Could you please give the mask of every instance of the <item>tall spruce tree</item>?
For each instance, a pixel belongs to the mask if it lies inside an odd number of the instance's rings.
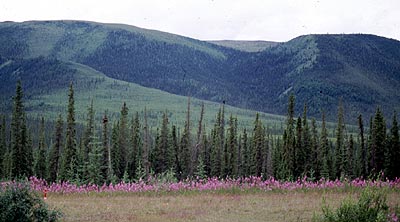
[[[119,162],[118,169],[119,174],[116,175],[121,179],[125,171],[127,171],[127,156],[129,148],[128,149],[129,144],[128,129],[128,106],[127,108],[125,101],[121,109],[120,120],[119,125],[118,144],[120,152],[119,153]]]
[[[310,155],[311,153],[310,159],[311,164],[312,162],[311,171],[315,173],[314,174],[316,178],[320,178],[320,172],[322,164],[321,151],[319,148],[319,137],[316,125],[316,121],[314,117],[311,121],[311,139],[310,144],[311,150]]]
[[[288,106],[287,119],[286,124],[286,128],[285,132],[286,136],[284,139],[284,148],[283,157],[282,161],[284,161],[284,165],[288,167],[288,173],[287,177],[293,177],[295,166],[295,125],[294,127],[295,122],[294,117],[295,97],[292,93],[289,97]]]
[[[305,156],[303,144],[303,125],[301,117],[298,117],[297,121],[296,122],[296,143],[294,147],[295,148],[294,153],[294,159],[295,163],[293,176],[296,178],[300,177],[301,175],[305,170],[305,164],[306,164],[305,160]]]
[[[400,147],[399,132],[399,128],[397,118],[397,114],[395,111],[393,115],[392,125],[390,130],[388,146],[388,152],[387,154],[388,158],[387,162],[388,162],[387,166],[388,170],[388,176],[393,179],[397,177],[398,178],[400,178]]]
[[[182,169],[180,163],[180,147],[178,143],[177,132],[176,127],[177,126],[173,125],[171,131],[169,142],[168,153],[168,169],[175,169],[175,175],[179,178],[177,179],[181,179],[181,175]]]
[[[224,132],[223,134],[224,128],[224,116],[223,112],[224,112],[223,108],[221,107],[217,115],[214,127],[211,134],[212,140],[212,147],[210,160],[211,164],[211,176],[219,176],[223,168],[222,165],[222,161],[223,155],[222,157],[224,146]]]
[[[76,143],[77,145],[76,137],[75,118],[74,95],[73,85],[71,81],[69,89],[68,99],[69,98],[67,113],[67,121],[66,132],[65,147],[63,151],[62,160],[60,171],[60,180],[73,180],[77,172],[77,168],[76,164],[77,160],[77,150]]]
[[[110,151],[111,162],[112,168],[112,173],[111,177],[115,176],[119,178],[121,178],[123,173],[120,168],[121,163],[120,165],[121,160],[120,159],[121,155],[120,152],[121,152],[119,144],[119,129],[120,129],[119,125],[119,121],[113,124],[113,125],[111,137],[112,145]]]
[[[154,169],[155,173],[162,173],[168,170],[167,165],[167,152],[169,144],[168,141],[169,131],[168,124],[169,124],[167,112],[166,110],[163,114],[162,124],[159,136],[158,137],[154,151]]]
[[[184,130],[181,139],[180,147],[181,153],[181,162],[182,172],[183,178],[190,176],[190,172],[194,172],[191,169],[192,166],[190,162],[191,160],[192,147],[191,136],[191,130],[190,125],[191,127],[190,120],[190,97],[188,97],[188,101],[186,117]]]
[[[21,81],[19,80],[16,86],[16,94],[12,101],[14,101],[13,108],[11,127],[11,175],[8,176],[14,178],[24,176],[26,177],[31,175],[32,171],[32,164],[30,156],[32,155],[28,142],[28,136],[26,123],[26,119],[23,102],[23,93]]]
[[[323,110],[322,117],[322,123],[321,132],[320,145],[319,145],[321,152],[321,160],[322,165],[320,167],[321,171],[320,173],[322,178],[328,179],[330,176],[330,166],[329,145],[327,129],[326,126],[325,113]]]
[[[256,114],[256,119],[254,123],[253,136],[252,149],[253,153],[251,154],[254,161],[252,165],[251,173],[254,175],[260,176],[263,170],[264,153],[265,139],[265,133],[264,128],[261,121],[259,117],[259,113]]]
[[[371,134],[372,139],[371,144],[371,172],[374,173],[379,173],[384,170],[385,161],[385,157],[386,135],[386,123],[383,115],[379,107],[378,107],[375,114],[373,121],[372,136]]]
[[[85,131],[83,137],[83,141],[84,149],[82,150],[83,152],[83,158],[84,162],[88,162],[88,154],[89,154],[92,140],[94,137],[94,120],[95,112],[93,106],[93,101],[92,99],[89,108],[88,106],[87,113],[86,126]]]
[[[113,176],[113,170],[111,160],[110,149],[109,132],[108,125],[109,119],[108,121],[107,113],[105,113],[102,120],[102,147],[103,151],[102,162],[101,166],[107,166],[103,168],[101,173],[104,181],[110,182]]]
[[[62,178],[59,178],[59,174],[61,162],[61,153],[63,145],[63,120],[61,114],[59,114],[56,124],[55,131],[53,136],[54,140],[54,142],[51,149],[49,154],[48,167],[48,179],[50,182],[54,182],[58,179]]]
[[[244,129],[243,134],[241,138],[242,156],[242,175],[246,177],[249,176],[250,176],[250,151],[248,145],[248,140],[247,131],[248,130]]]
[[[344,119],[344,112],[343,108],[342,99],[339,100],[338,111],[338,121],[336,131],[336,139],[335,154],[336,172],[336,176],[338,177],[344,174],[345,174],[346,151],[346,148],[344,144],[344,139],[345,137],[344,132],[345,128]]]
[[[141,161],[142,157],[142,146],[141,131],[141,127],[139,118],[139,114],[137,111],[132,121],[131,140],[131,149],[130,160],[131,158],[130,174],[129,174],[132,178],[136,178],[136,170],[139,166],[139,161]]]
[[[369,172],[368,171],[368,152],[367,147],[365,144],[364,125],[362,116],[361,113],[358,117],[358,120],[359,136],[361,156],[360,157],[362,166],[361,171],[362,176],[365,178],[366,178]]]
[[[147,110],[145,106],[144,117],[144,128],[143,126],[144,136],[143,149],[142,162],[145,175],[146,178],[149,178],[150,174],[150,167],[151,163],[149,162],[150,146],[150,137],[148,121],[147,114]]]
[[[39,178],[43,178],[44,180],[47,174],[46,171],[46,154],[45,135],[45,121],[43,116],[41,119],[39,130],[39,143],[36,152],[34,164],[34,174]]]

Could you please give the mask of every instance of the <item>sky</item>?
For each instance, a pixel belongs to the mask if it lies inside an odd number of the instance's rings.
[[[153,29],[172,33],[203,40],[248,40],[287,41],[301,35],[311,34],[358,33],[364,33],[373,34],[400,40],[400,0],[263,0],[123,0],[67,0],[63,1],[57,0],[1,0],[0,5],[0,21],[13,21],[20,22],[30,20],[83,20],[110,23],[123,23],[149,29]]]

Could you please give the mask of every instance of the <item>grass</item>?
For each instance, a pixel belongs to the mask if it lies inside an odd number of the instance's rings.
[[[339,206],[341,201],[349,195],[358,196],[360,192],[356,191],[353,193],[335,190],[336,191],[318,191],[262,192],[263,191],[241,193],[235,192],[191,192],[187,193],[145,194],[124,193],[100,194],[74,194],[68,195],[54,194],[50,194],[47,202],[50,206],[59,208],[66,215],[62,220],[69,221],[228,221],[277,221],[311,221],[314,214],[321,214],[322,200],[324,196],[327,204],[335,208]],[[400,204],[400,193],[395,191],[390,191],[388,198],[390,204]]]

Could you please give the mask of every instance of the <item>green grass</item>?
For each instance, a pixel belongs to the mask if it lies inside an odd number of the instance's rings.
[[[311,191],[307,192],[299,191],[283,192],[285,193],[259,191],[251,193],[209,193],[195,192],[187,194],[182,194],[170,193],[159,195],[148,195],[129,193],[123,193],[106,195],[100,194],[72,194],[68,195],[50,194],[47,203],[52,207],[58,208],[65,214],[64,221],[228,221],[263,221],[267,222],[294,221],[311,221],[314,215],[322,214],[323,196],[326,203],[333,207],[337,208],[344,199],[350,196],[357,197],[359,192],[350,193],[341,191]],[[394,205],[400,203],[400,193],[391,190],[388,196],[388,202]]]

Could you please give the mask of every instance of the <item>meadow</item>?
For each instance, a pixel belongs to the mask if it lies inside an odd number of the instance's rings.
[[[46,202],[51,208],[56,208],[64,212],[63,221],[311,221],[315,215],[320,215],[324,204],[334,208],[339,207],[342,201],[348,197],[357,199],[364,188],[369,187],[385,189],[389,206],[400,206],[400,179],[391,181],[387,180],[370,180],[356,179],[351,181],[341,180],[332,181],[326,180],[311,181],[306,178],[291,182],[282,182],[271,178],[267,180],[257,177],[252,177],[240,179],[220,179],[212,178],[201,180],[189,180],[178,182],[161,182],[154,179],[152,180],[112,184],[99,186],[95,185],[76,185],[69,182],[48,184],[44,181],[31,176],[29,181],[33,190],[37,191],[41,196],[44,189],[48,191]]]

